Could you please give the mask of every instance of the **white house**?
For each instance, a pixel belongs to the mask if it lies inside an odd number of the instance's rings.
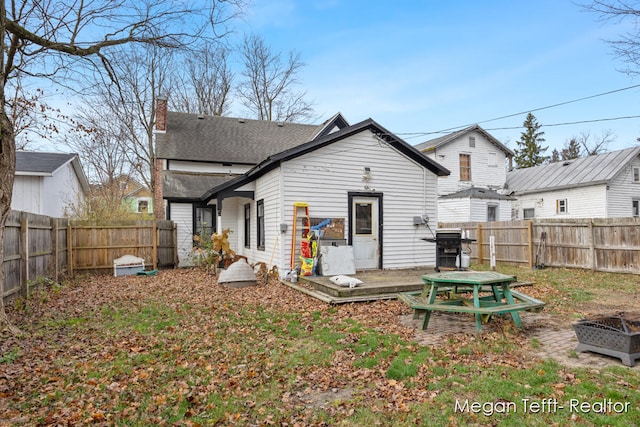
[[[514,170],[507,173],[507,191],[518,200],[513,203],[514,219],[543,218],[604,218],[640,216],[640,146],[567,161],[552,163],[534,167]]]
[[[435,265],[434,247],[420,239],[432,236],[424,225],[414,225],[414,217],[428,216],[436,221],[437,177],[447,175],[449,171],[370,119],[351,126],[338,114],[320,126],[303,125],[214,117],[183,116],[169,113],[166,118],[166,133],[158,135],[158,150],[164,157],[163,197],[167,202],[167,217],[177,223],[181,264],[186,263],[193,235],[207,225],[209,230],[231,228],[232,248],[251,262],[264,262],[282,269],[290,268],[293,236],[294,203],[308,203],[309,217],[332,220],[341,225],[341,238],[353,247],[356,269],[398,268]],[[178,160],[178,152],[184,157],[191,149],[177,149],[181,140],[183,146],[202,145],[198,152],[210,161]],[[215,182],[196,196],[204,179]],[[175,117],[179,120],[175,128],[171,125]]]
[[[11,209],[18,210],[55,217],[63,217],[65,213],[65,207],[82,199],[89,190],[89,185],[77,154],[16,151],[16,169],[13,190]]]
[[[502,194],[506,178],[507,162],[511,162],[514,153],[477,124],[444,136],[416,145],[417,149],[451,171],[451,175],[438,177],[438,221],[447,222],[476,221],[495,221],[511,219],[511,197]]]

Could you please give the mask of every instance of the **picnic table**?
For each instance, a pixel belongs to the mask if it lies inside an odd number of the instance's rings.
[[[422,279],[425,284],[425,289],[421,296],[414,293],[399,293],[399,298],[409,305],[414,311],[414,319],[424,314],[422,329],[427,329],[432,311],[458,312],[475,314],[476,331],[481,331],[483,321],[487,323],[493,314],[510,314],[516,326],[522,328],[523,326],[518,312],[523,310],[532,311],[539,311],[543,309],[544,303],[520,292],[512,290],[511,286],[516,280],[515,276],[507,275],[492,271],[450,271],[438,273],[423,275]],[[446,294],[446,299],[435,301],[438,294]],[[469,298],[464,295],[472,293],[473,297]],[[481,292],[488,295],[480,296]]]

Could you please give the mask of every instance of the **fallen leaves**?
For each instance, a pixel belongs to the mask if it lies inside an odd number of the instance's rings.
[[[526,337],[496,319],[497,331],[480,335],[453,334],[443,346],[427,350],[418,363],[415,359],[424,348],[412,343],[415,331],[400,324],[399,316],[409,314],[406,304],[393,300],[330,306],[273,281],[262,280],[258,286],[236,289],[218,286],[213,276],[197,270],[172,270],[148,277],[87,276],[70,283],[45,299],[33,298],[21,309],[9,306],[7,310],[12,321],[28,334],[24,338],[2,337],[0,350],[7,363],[0,363],[0,424],[84,424],[213,425],[330,425],[353,416],[364,407],[377,415],[406,414],[418,402],[434,404],[444,391],[440,385],[445,380],[448,388],[465,389],[464,376],[452,382],[445,377],[459,366],[473,367],[463,375],[476,376],[493,367],[520,369],[533,363],[519,351],[491,352],[506,336],[512,347],[526,349]],[[400,368],[417,365],[415,372],[405,378],[387,376],[394,359]],[[565,391],[563,385],[579,382],[571,372],[561,372],[562,381],[550,385],[558,396]]]

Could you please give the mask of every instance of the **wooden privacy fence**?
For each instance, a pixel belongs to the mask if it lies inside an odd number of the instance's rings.
[[[494,237],[496,261],[506,263],[531,267],[543,264],[547,266],[590,269],[594,271],[616,272],[640,274],[640,218],[614,218],[610,219],[542,219],[480,223],[475,222],[459,223],[440,223],[441,227],[453,227],[468,230],[469,237],[478,240],[470,245],[472,259],[480,263],[488,261],[490,256],[490,238]]]
[[[126,254],[131,254],[145,259],[145,264],[152,268],[177,266],[176,229],[172,221],[159,220],[94,223],[70,221],[64,218],[56,218],[11,210],[5,226],[3,247],[4,283],[2,296],[6,299],[19,295],[27,296],[29,289],[29,285],[41,278],[57,281],[62,273],[72,276],[75,272],[93,270],[112,271],[114,259]]]
[[[69,272],[72,276],[76,271],[85,270],[113,269],[113,260],[126,254],[130,254],[145,259],[145,264],[153,268],[172,266],[177,266],[175,244],[175,227],[172,221],[163,220],[151,221],[130,221],[99,223],[73,222],[69,224],[67,234],[68,258]]]

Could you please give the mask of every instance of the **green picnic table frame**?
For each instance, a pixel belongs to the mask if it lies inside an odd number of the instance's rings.
[[[507,275],[491,271],[452,271],[425,275],[421,277],[425,285],[425,296],[421,297],[411,293],[405,293],[399,294],[399,298],[409,305],[414,311],[414,317],[418,317],[424,313],[422,329],[427,329],[432,311],[441,311],[471,313],[475,315],[476,330],[481,332],[483,319],[486,323],[493,314],[510,314],[516,326],[522,328],[523,326],[518,312],[522,310],[539,311],[544,307],[544,303],[519,292],[511,290],[511,284],[516,281],[515,276]],[[447,292],[449,299],[436,302],[437,294]],[[473,299],[465,298],[462,293],[473,293]],[[479,296],[481,292],[491,293],[486,296]]]

